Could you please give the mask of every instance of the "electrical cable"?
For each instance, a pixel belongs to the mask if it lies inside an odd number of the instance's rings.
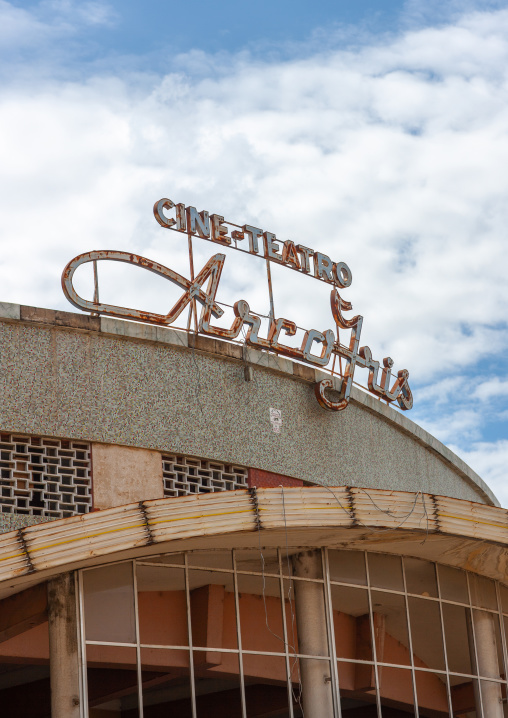
[[[263,552],[261,541],[261,526],[260,521],[257,522],[258,536],[258,541],[262,567],[263,594],[263,600],[265,616],[265,621],[267,629],[272,635],[284,645],[285,651],[291,650],[294,655],[296,660],[295,662],[298,662],[297,654],[294,639],[294,623],[295,617],[291,605],[292,623],[292,632],[293,644],[290,643],[276,633],[270,628],[268,614],[266,599],[266,587],[265,564],[265,558]],[[296,695],[291,682],[291,677],[288,676],[291,686],[291,693],[293,698],[298,704],[303,715],[303,708],[301,704],[301,679],[300,682],[300,690],[299,695]],[[290,670],[290,674],[292,674],[294,665],[293,663]],[[288,553],[288,569],[289,567],[289,551]]]
[[[287,523],[286,516],[284,491],[284,487],[280,485],[282,497],[283,512],[283,516],[285,531],[286,557],[288,570],[288,577],[289,585],[288,596],[291,614],[291,628],[293,645],[291,647],[293,650],[293,656],[294,660],[290,667],[290,674],[289,678],[291,686],[291,690],[293,698],[299,706],[301,712],[302,718],[304,718],[304,712],[302,702],[302,683],[300,670],[300,666],[296,649],[295,630],[295,623],[296,619],[291,596],[292,590],[292,582],[291,577],[292,573],[289,555],[289,549]],[[295,694],[291,677],[295,666],[297,666],[299,683],[299,687],[298,694]]]
[[[373,529],[357,519],[356,520],[362,527],[372,533],[383,533],[392,531],[401,527],[411,516],[414,512],[419,498],[421,495],[424,512],[427,522],[426,532],[428,537],[429,529],[429,519],[424,500],[424,494],[420,491],[417,492],[412,506],[409,512],[402,516],[396,516],[392,511],[380,508],[365,489],[360,488],[368,497],[376,509],[393,519],[401,519],[400,523],[393,527],[388,527],[384,529]],[[336,495],[329,486],[321,485],[321,488],[324,488],[330,492],[342,510],[352,519],[354,518],[351,513],[351,511],[344,507]],[[420,522],[421,523],[423,517],[421,517]]]

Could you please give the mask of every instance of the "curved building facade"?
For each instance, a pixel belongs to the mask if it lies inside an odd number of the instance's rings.
[[[7,715],[62,718],[239,718],[421,717],[500,718],[507,715],[508,632],[507,515],[482,479],[432,436],[386,404],[356,388],[345,412],[327,412],[315,401],[314,386],[324,374],[314,368],[254,349],[181,331],[115,319],[0,304],[0,705]]]

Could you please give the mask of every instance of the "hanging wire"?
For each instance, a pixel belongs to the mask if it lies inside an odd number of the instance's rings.
[[[292,596],[292,581],[291,577],[292,573],[289,555],[288,533],[286,515],[285,504],[284,487],[280,485],[282,497],[283,516],[285,532],[286,558],[288,570],[288,582],[289,584],[288,597],[291,615],[291,630],[293,643],[291,647],[293,650],[293,662],[290,666],[290,674],[289,678],[291,685],[291,690],[294,701],[298,704],[303,718],[304,718],[304,712],[302,702],[302,683],[300,670],[300,666],[296,649],[295,630],[295,625],[296,617],[293,607]],[[297,666],[299,685],[298,693],[296,694],[293,687],[293,683],[291,677],[295,666]]]
[[[279,641],[286,647],[288,646],[287,642],[270,628],[266,600],[266,588],[265,565],[265,560],[262,548],[261,541],[261,527],[258,521],[258,528],[259,550],[261,558],[262,568],[263,594],[263,599],[265,616],[265,620],[266,626],[269,632]]]
[[[370,495],[367,490],[362,487],[357,488],[367,495],[374,507],[382,513],[394,519],[401,519],[399,523],[395,526],[382,529],[375,529],[356,519],[361,526],[372,533],[383,533],[392,531],[399,528],[409,519],[416,509],[419,498],[421,498],[424,512],[426,519],[426,537],[422,543],[424,543],[429,533],[429,519],[423,492],[419,491],[417,492],[412,506],[408,513],[401,516],[396,516],[391,510],[381,508]],[[331,488],[325,485],[321,485],[321,488],[324,488],[331,493],[335,500],[343,511],[353,520],[352,512],[342,504]],[[420,525],[422,517],[420,517]]]
[[[301,683],[299,667],[295,642],[295,636],[294,627],[295,615],[293,609],[290,594],[289,599],[291,608],[292,630],[292,635],[293,643],[289,643],[281,636],[280,636],[271,629],[269,622],[266,599],[266,588],[265,561],[261,541],[261,527],[258,521],[258,541],[262,567],[263,593],[263,601],[266,627],[271,634],[284,645],[285,649],[292,652],[295,658],[295,662],[291,666],[290,674],[292,674],[294,665],[298,663],[298,676],[300,680],[300,687],[298,695],[295,693],[291,679],[291,675],[288,677],[291,684],[291,691],[294,701],[297,702],[302,713],[302,717],[304,716],[303,709],[301,702]],[[289,549],[287,545],[288,571],[290,566],[289,561]],[[290,593],[291,591],[291,583],[290,585]]]
[[[290,560],[288,531],[285,502],[284,487],[280,485],[281,491],[285,539],[286,560],[288,573],[288,600],[291,618],[291,636],[292,642],[287,641],[271,629],[269,622],[266,598],[266,587],[265,560],[261,540],[261,526],[259,521],[257,525],[258,533],[258,543],[262,566],[263,600],[266,627],[270,634],[283,644],[288,652],[292,653],[292,661],[290,665],[290,674],[288,678],[290,682],[293,702],[297,704],[301,712],[302,718],[304,718],[304,712],[302,702],[302,685],[299,661],[296,648],[295,631],[296,618],[292,595],[293,586],[291,561]],[[373,506],[380,512],[399,521],[396,526],[383,529],[374,529],[360,522],[361,526],[373,533],[382,533],[398,529],[409,519],[416,509],[419,500],[421,498],[424,516],[420,517],[420,524],[425,515],[426,525],[426,536],[421,543],[425,543],[429,533],[429,518],[425,502],[425,494],[421,491],[417,492],[410,510],[405,514],[398,516],[390,509],[384,509],[375,501],[367,490],[360,486],[359,490],[366,494]],[[330,492],[342,511],[348,515],[348,517],[353,518],[351,510],[345,507],[331,488],[327,486],[321,486]],[[291,677],[295,666],[297,666],[299,686],[298,692],[295,691]],[[285,595],[281,598],[285,600]]]
[[[429,532],[429,520],[425,502],[424,492],[420,491],[416,492],[416,494],[413,505],[408,513],[402,516],[398,516],[388,509],[383,509],[377,505],[370,495],[367,490],[361,487],[360,490],[367,495],[369,499],[375,508],[386,515],[396,519],[402,519],[400,523],[394,528],[396,529],[400,528],[410,517],[415,512],[419,497],[421,498],[424,512],[427,524],[426,529],[427,537]],[[394,529],[383,529],[379,531],[392,530]],[[420,525],[422,518],[424,517],[420,517]]]

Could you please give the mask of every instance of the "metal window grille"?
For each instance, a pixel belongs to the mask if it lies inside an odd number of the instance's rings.
[[[21,514],[53,518],[63,518],[78,514],[84,514],[90,511],[92,499],[91,490],[91,477],[90,444],[79,441],[13,434],[1,432],[0,437],[0,513]]]
[[[320,678],[331,685],[334,707],[329,718],[345,715],[354,700],[370,715],[383,718],[394,698],[407,712],[397,714],[423,718],[431,713],[448,718],[476,716],[485,718],[507,715],[499,705],[506,702],[508,659],[506,639],[508,606],[502,599],[503,584],[484,579],[496,593],[492,608],[484,608],[489,593],[484,585],[481,599],[471,590],[475,574],[452,568],[463,575],[467,588],[459,601],[442,598],[446,579],[441,574],[441,565],[434,563],[436,595],[408,591],[406,558],[399,556],[400,588],[381,589],[371,575],[371,560],[383,554],[355,550],[366,572],[358,584],[347,568],[342,574],[338,562],[330,573],[330,549],[314,549],[323,569],[323,579],[292,575],[292,557],[303,549],[286,544],[283,548],[204,549],[182,553],[151,555],[110,566],[103,600],[105,608],[115,615],[115,631],[124,624],[123,643],[107,634],[107,623],[86,605],[87,575],[98,576],[92,584],[93,592],[104,577],[104,566],[81,569],[79,585],[82,682],[86,690],[88,646],[131,646],[131,666],[137,670],[138,681],[128,689],[140,707],[139,715],[147,717],[145,697],[167,715],[172,715],[172,707],[183,695],[170,689],[175,664],[190,683],[188,715],[199,715],[200,684],[207,679],[192,670],[196,662],[204,672],[211,668],[216,697],[222,697],[224,706],[231,706],[233,670],[238,674],[241,703],[236,716],[248,718],[248,688],[254,684],[253,675],[243,671],[246,660],[254,659],[274,668],[268,676],[262,669],[255,682],[261,686],[285,679],[288,690],[285,717],[296,718],[303,715],[303,702],[307,689]],[[140,610],[137,591],[157,591],[161,584],[155,579],[157,568],[167,591],[182,592],[187,621],[177,618],[187,630],[186,638],[175,645],[157,637],[157,649],[167,664],[156,694],[141,680],[145,666],[142,652],[155,646],[144,642],[139,629],[142,614],[153,610],[149,602]],[[193,643],[193,612],[202,612],[202,604],[192,602],[189,585],[222,585],[235,599],[227,604],[232,627],[236,625],[236,647],[213,647],[221,656],[235,655],[228,681],[213,671],[214,666],[196,658],[211,648],[205,636],[204,646]],[[336,630],[341,608],[336,602],[342,598],[350,608],[341,615],[369,617],[367,644],[373,648],[370,657],[356,657],[356,642],[350,643],[347,632]],[[446,605],[462,609],[471,656],[470,672],[460,673],[449,669],[447,655],[457,655],[463,644],[452,620],[445,631],[442,609]],[[322,620],[327,630],[327,643],[310,655],[299,652],[298,632],[310,610],[317,625]],[[245,647],[241,603],[244,594],[263,598],[249,608],[266,626],[256,639],[256,648]],[[381,631],[400,647],[394,653],[379,651],[374,619],[379,610],[406,628],[406,638],[400,641],[387,624]],[[406,603],[412,598],[438,608],[437,633],[426,633],[426,624],[417,618],[423,608],[413,615]],[[483,660],[478,659],[478,636],[475,614],[477,604],[480,614],[490,615],[492,631],[489,642],[482,641]],[[324,612],[298,599],[297,583],[316,584],[316,594],[324,597]],[[266,614],[266,597],[280,601],[282,634],[272,633]],[[443,667],[429,666],[414,650],[413,637],[424,635],[425,651],[444,658]],[[363,665],[370,682],[358,684],[366,688],[351,688],[351,676]],[[131,601],[119,607],[114,585],[131,592]],[[344,591],[362,592],[368,601],[368,613],[363,614],[353,595]],[[307,661],[321,661],[321,669],[303,674],[299,668]],[[148,585],[140,589],[139,578],[149,566]],[[89,616],[94,626],[93,640],[85,635]],[[429,709],[425,696],[435,706],[439,695],[439,709]],[[130,571],[114,575],[114,570],[129,565]],[[400,648],[406,649],[407,662],[401,662]],[[132,605],[135,609],[134,636],[132,630]],[[281,715],[282,701],[272,706]],[[88,701],[85,693],[83,704],[88,718]],[[393,597],[400,597],[399,608],[394,608]],[[391,684],[391,696],[381,689]],[[271,698],[267,694],[264,705],[269,709]],[[160,620],[167,621],[167,614],[161,613]],[[107,654],[99,660],[107,665]],[[346,648],[338,656],[337,647]]]
[[[196,493],[205,493],[238,489],[245,489],[248,485],[248,469],[240,466],[175,454],[162,454],[163,472],[164,496],[169,497],[183,496]]]

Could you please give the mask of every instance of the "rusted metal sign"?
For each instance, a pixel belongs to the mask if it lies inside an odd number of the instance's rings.
[[[282,242],[272,233],[247,224],[242,226],[225,221],[221,215],[199,212],[193,207],[164,198],[154,204],[154,214],[157,221],[164,228],[183,233],[188,237],[190,271],[190,280],[171,269],[138,255],[119,251],[94,251],[79,255],[69,262],[62,275],[62,290],[73,305],[86,311],[163,325],[173,324],[188,306],[188,331],[194,316],[194,331],[235,342],[246,328],[245,344],[257,349],[271,351],[324,369],[333,361],[330,377],[315,383],[317,401],[326,409],[340,411],[348,406],[356,368],[368,369],[368,390],[388,402],[395,402],[405,411],[414,405],[407,370],[400,370],[392,377],[393,360],[387,356],[381,363],[373,359],[370,347],[360,345],[363,317],[358,315],[347,319],[343,314],[352,310],[352,305],[343,299],[339,291],[352,285],[352,273],[346,262],[334,261],[326,255],[290,241]],[[269,329],[266,338],[260,336],[261,316],[252,311],[247,301],[240,299],[234,305],[234,318],[229,328],[213,323],[225,314],[216,296],[226,256],[220,252],[213,255],[195,276],[192,245],[193,236],[263,258],[266,263],[268,289],[270,300]],[[282,343],[281,336],[295,336],[298,326],[290,319],[275,317],[270,266],[271,261],[310,276],[331,285],[330,304],[336,330],[305,330],[300,348]],[[182,295],[166,315],[107,304],[100,302],[96,262],[105,260],[133,264],[165,278],[183,290]],[[80,265],[93,262],[95,286],[93,301],[84,299],[75,292],[72,280],[75,271]],[[340,329],[350,331],[349,346],[343,345],[338,337]],[[340,369],[335,371],[335,360],[338,356]],[[196,304],[202,305],[199,318]],[[164,210],[175,213],[172,218]]]

